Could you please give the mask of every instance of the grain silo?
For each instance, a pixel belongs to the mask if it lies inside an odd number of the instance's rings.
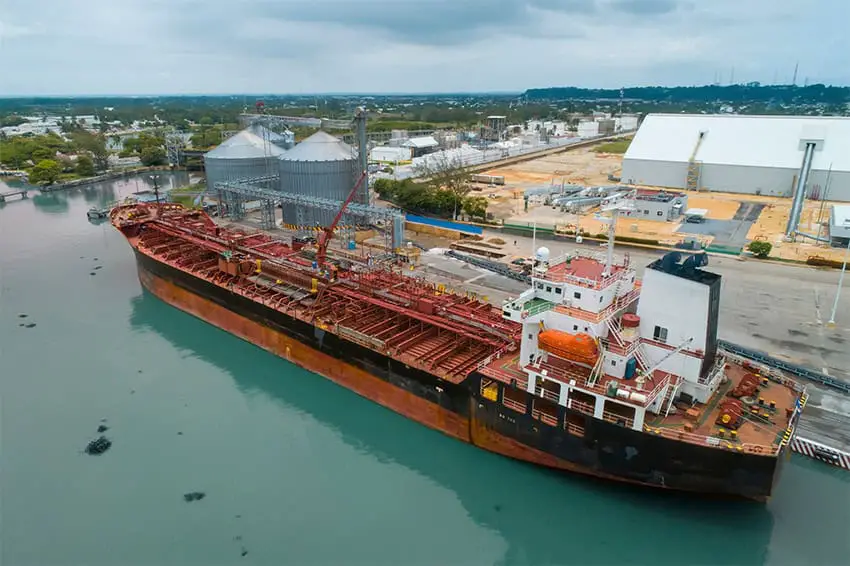
[[[335,137],[323,131],[314,134],[281,155],[279,159],[279,191],[343,202],[347,198],[360,174],[357,153],[354,149]],[[328,225],[335,215],[335,211],[321,210],[306,206],[283,205],[283,221],[290,224],[303,225]],[[368,205],[368,187],[364,184],[352,201]]]
[[[287,129],[280,133],[272,130],[261,124],[255,123],[248,127],[247,130],[264,140],[268,141],[281,148],[287,150],[295,146],[294,133]]]
[[[204,155],[204,163],[208,190],[215,191],[215,184],[219,182],[253,179],[274,175],[277,171],[278,163],[277,158],[284,154],[285,150],[247,130],[244,130],[227,139],[218,146]]]

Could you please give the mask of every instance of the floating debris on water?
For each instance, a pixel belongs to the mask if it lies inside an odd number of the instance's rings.
[[[98,259],[99,258],[95,257],[94,256],[93,261],[98,261]]]
[[[191,492],[184,494],[184,500],[187,502],[197,501],[203,499],[207,495],[203,492]]]
[[[103,266],[98,265],[100,266],[96,266],[92,269],[97,270],[102,269]]]
[[[96,272],[92,271],[93,272],[90,272],[91,277],[92,276],[96,275]]]
[[[98,433],[102,433],[107,431],[110,428],[107,426],[102,424],[98,426],[97,431]]]
[[[183,435],[182,431],[178,431],[177,434],[178,435]]]
[[[103,436],[100,437],[90,442],[86,447],[85,452],[90,455],[98,455],[103,453],[111,447],[112,443],[110,440]]]
[[[24,313],[21,313],[17,315],[19,316],[17,317],[22,318],[27,318],[28,316],[28,315]]]
[[[32,328],[36,327],[36,323],[20,323],[19,326],[21,326],[25,328]]]
[[[247,555],[248,553],[247,549],[246,549],[243,547],[241,551],[241,556],[243,557]]]

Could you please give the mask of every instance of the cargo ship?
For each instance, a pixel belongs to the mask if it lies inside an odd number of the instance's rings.
[[[451,292],[395,265],[390,259],[327,249],[336,221],[321,234],[317,244],[277,239],[267,233],[218,224],[205,213],[174,204],[133,203],[116,206],[110,213],[111,222],[127,239],[134,252],[141,285],[159,299],[422,424],[480,448],[545,467],[658,488],[766,501],[772,493],[806,399],[805,389],[783,373],[747,362],[717,348],[721,277],[706,270],[707,256],[671,253],[649,264],[640,281],[627,256],[615,263],[612,236],[606,256],[575,254],[552,258],[544,247],[536,252],[529,289],[497,308],[475,297]]]

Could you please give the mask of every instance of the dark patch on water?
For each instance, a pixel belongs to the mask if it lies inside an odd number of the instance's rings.
[[[777,346],[779,350],[787,350],[799,353],[811,354],[816,353],[825,358],[834,355],[843,355],[843,352],[838,351],[823,347],[795,341],[770,338],[758,333],[753,333],[752,337],[765,340]],[[770,354],[776,356],[782,355],[778,352],[767,352]]]
[[[185,502],[189,502],[198,501],[205,498],[206,494],[203,492],[190,492],[183,495]]]
[[[96,275],[96,272],[92,271],[91,273],[90,271],[90,276],[92,276]]]
[[[248,553],[247,549],[246,549],[243,547],[242,546],[241,555],[242,557],[246,556]]]
[[[32,328],[36,327],[36,323],[20,323],[19,326],[26,328]]]
[[[97,432],[100,433],[106,432],[109,428],[108,426],[101,424],[100,424],[97,429]]]
[[[847,341],[842,337],[838,336],[828,336],[828,339],[833,342],[839,344],[843,344]]]
[[[178,431],[177,434],[178,435],[183,435],[183,432],[182,431]]]
[[[103,266],[98,265],[93,268],[94,270],[98,270],[102,269]]]
[[[105,452],[111,448],[112,442],[104,436],[100,436],[100,437],[96,439],[91,441],[86,447],[85,452],[90,455],[99,455]]]
[[[28,316],[27,314],[21,313],[17,315],[19,316],[17,317],[22,318],[27,318]]]
[[[792,336],[809,337],[808,333],[799,330],[793,329],[788,329],[788,333]]]

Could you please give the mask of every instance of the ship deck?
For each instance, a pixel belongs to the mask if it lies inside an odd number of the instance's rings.
[[[478,299],[441,291],[433,284],[406,275],[386,265],[373,265],[370,257],[358,258],[347,252],[342,262],[329,250],[328,267],[314,267],[310,249],[297,250],[265,233],[216,225],[206,214],[166,204],[158,210],[152,206],[138,204],[114,209],[112,223],[127,233],[132,245],[148,256],[280,312],[453,383],[459,383],[493,355],[515,349],[521,325],[503,319],[500,310]]]
[[[706,404],[675,402],[669,414],[665,415],[669,400],[667,393],[668,375],[658,370],[642,389],[648,399],[639,405],[647,406],[659,395],[665,395],[662,414],[657,415],[647,412],[643,429],[650,433],[697,444],[761,454],[774,454],[788,439],[789,411],[793,411],[799,394],[789,381],[780,381],[774,375],[764,383],[760,375],[758,391],[752,398],[744,398],[741,423],[736,430],[727,425],[718,425],[723,415],[725,401],[734,399],[729,394],[749,375],[755,374],[755,369],[726,359],[716,368],[723,369],[726,378]],[[627,402],[607,395],[606,383],[616,381],[619,387],[635,388],[635,382],[604,375],[593,385],[588,384],[590,369],[561,360],[556,364],[551,363],[554,356],[545,364],[521,367],[518,354],[511,354],[492,360],[479,370],[482,375],[526,391],[529,380],[524,369],[540,374],[545,368],[549,386],[537,386],[537,395],[557,403],[560,390],[551,386],[552,380],[559,382],[563,388],[575,379],[575,385],[619,403]],[[593,417],[595,407],[587,401],[593,397],[571,396],[570,407]],[[603,409],[601,418],[616,423],[622,416]],[[510,408],[523,411],[525,407],[506,397],[503,403]],[[555,424],[554,420],[542,414],[541,419],[551,425]],[[776,408],[769,408],[772,401]],[[625,418],[627,425],[633,422]]]

